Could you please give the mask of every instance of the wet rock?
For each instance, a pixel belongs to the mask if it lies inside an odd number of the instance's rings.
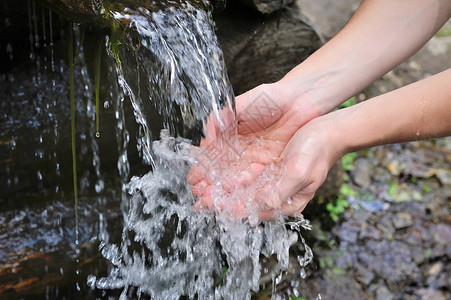
[[[401,173],[403,169],[397,160],[392,160],[387,166],[388,171],[394,176],[399,176]]]
[[[451,185],[451,172],[450,170],[440,169],[436,169],[435,172],[435,174],[440,181],[443,185]]]
[[[332,273],[328,273],[325,278],[325,282],[321,285],[321,293],[322,299],[337,299],[338,294],[340,299],[366,299],[367,297],[366,293],[363,291],[361,286],[353,279],[349,276],[345,275],[337,275]]]
[[[360,231],[360,224],[347,222],[343,224],[342,225],[338,233],[338,234],[341,238],[342,242],[345,242],[351,244],[355,243],[357,239],[359,231]]]
[[[376,228],[382,232],[382,237],[387,240],[392,240],[394,235],[395,229],[394,231],[393,225],[391,221],[392,216],[386,215],[384,215],[384,216],[380,218],[378,224],[377,222]]]
[[[371,176],[372,166],[368,159],[363,158],[359,158],[354,161],[354,169],[352,173],[352,176],[355,183],[361,187],[369,187],[371,184]]]
[[[393,225],[396,230],[409,227],[414,224],[413,223],[412,219],[412,215],[408,214],[409,213],[397,212],[393,217]]]
[[[438,236],[439,239],[444,241],[446,243],[451,243],[451,226],[443,223],[436,225],[436,232]]]
[[[390,282],[400,282],[414,280],[421,280],[421,273],[416,263],[412,260],[410,248],[404,243],[397,241],[390,242],[382,241],[369,241],[366,245],[367,250],[357,253],[359,260],[371,271],[375,272],[379,278],[381,277]]]
[[[420,265],[427,261],[428,257],[427,256],[428,252],[424,250],[420,245],[416,246],[411,248],[411,256],[413,261],[418,265]]]
[[[359,239],[363,239],[364,240],[369,238],[377,240],[380,240],[382,235],[380,230],[379,230],[372,226],[370,225],[369,227],[366,223],[363,228],[361,230],[359,234]]]
[[[427,300],[431,299],[438,300],[446,300],[446,296],[444,292],[432,289],[427,289],[423,288],[415,291],[415,294],[421,297],[422,300]]]
[[[451,271],[449,267],[448,270],[445,270],[440,273],[435,277],[429,277],[426,282],[429,287],[432,287],[438,289],[448,289],[451,285],[451,276],[449,276],[449,275]]]
[[[341,251],[339,255],[335,259],[335,263],[337,267],[342,269],[346,269],[353,265],[353,257],[351,253],[347,251]]]
[[[390,204],[388,203],[383,202],[376,199],[377,200],[369,201],[361,201],[361,206],[364,210],[372,212],[383,210],[387,210],[390,206]]]
[[[384,286],[380,286],[376,288],[375,293],[375,299],[378,300],[389,300],[394,299],[394,295],[390,292],[388,288]]]
[[[440,245],[434,245],[433,249],[432,250],[432,258],[440,258],[446,255],[450,257],[451,251],[451,247],[450,247],[446,245],[442,245],[438,244]]]
[[[374,278],[375,277],[374,273],[370,271],[362,266],[358,265],[356,268],[356,279],[360,282],[367,286],[369,285]]]
[[[427,273],[428,273],[429,276],[436,276],[443,268],[443,264],[441,262],[433,264],[430,268],[429,268]]]
[[[392,179],[392,175],[384,168],[380,167],[374,169],[372,175],[371,175],[373,180],[377,182],[388,182]]]

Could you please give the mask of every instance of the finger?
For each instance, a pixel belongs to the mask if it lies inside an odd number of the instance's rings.
[[[208,182],[206,180],[202,180],[197,183],[197,184],[192,187],[192,191],[193,195],[197,198],[201,196],[203,196],[202,195],[207,187],[209,186]]]
[[[204,172],[196,165],[192,165],[190,170],[186,177],[188,183],[194,186],[195,185],[205,178]]]
[[[299,201],[301,202],[295,201],[290,201],[292,200],[289,201],[284,203],[281,207],[281,213],[282,211],[283,215],[290,216],[299,216],[305,208],[308,203],[308,201]]]
[[[258,213],[258,219],[261,221],[269,221],[273,220],[277,218],[278,214],[279,213],[277,209],[269,209],[267,210],[263,210]]]
[[[194,206],[195,210],[199,212],[205,212],[203,211],[213,212],[215,211],[214,206],[215,206],[212,199],[211,194],[211,186],[208,186],[203,192],[202,196],[198,198]]]

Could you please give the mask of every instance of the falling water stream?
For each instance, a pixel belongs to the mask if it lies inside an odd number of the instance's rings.
[[[143,8],[104,12],[114,24],[112,33],[101,39],[96,49],[100,53],[103,43],[108,54],[106,78],[100,76],[100,55],[96,59],[94,85],[88,73],[87,53],[83,46],[83,33],[78,26],[72,26],[75,42],[75,77],[83,79],[75,85],[75,97],[83,100],[75,103],[78,118],[81,111],[86,117],[84,124],[77,123],[77,134],[83,153],[80,164],[89,159],[89,172],[78,167],[81,174],[76,179],[80,186],[81,196],[75,209],[81,211],[71,223],[76,233],[70,237],[85,243],[84,236],[92,236],[91,242],[97,241],[102,256],[108,260],[110,268],[107,275],[92,273],[87,277],[87,284],[100,290],[121,289],[121,298],[133,297],[132,293],[148,295],[156,299],[174,299],[183,296],[201,299],[244,299],[260,289],[262,276],[271,276],[274,285],[280,282],[283,272],[288,269],[290,247],[298,242],[306,253],[297,257],[300,268],[306,266],[312,258],[311,251],[300,234],[301,228],[310,230],[310,223],[301,217],[288,223],[281,214],[275,221],[259,223],[254,216],[244,219],[233,218],[227,210],[217,214],[196,211],[194,207],[195,199],[185,178],[191,166],[199,163],[199,157],[193,154],[192,144],[197,145],[207,119],[215,124],[222,136],[216,148],[227,165],[237,159],[245,159],[245,148],[237,140],[233,90],[228,81],[223,56],[214,32],[214,25],[209,11],[181,1],[182,5],[168,5],[153,11]],[[106,181],[100,167],[102,156],[97,139],[105,136],[99,108],[99,84],[108,86],[103,108],[113,106],[118,153],[117,166],[120,180]],[[40,83],[49,71],[56,77],[67,73],[65,65],[54,60],[52,14],[42,13],[41,20],[45,28],[50,21],[50,30],[38,32],[35,4],[29,5],[30,35],[33,49],[46,42],[51,49],[51,58],[41,64],[39,56],[31,58],[37,63],[36,87],[42,89]],[[103,206],[114,201],[119,202],[123,220],[121,237],[112,242]],[[221,197],[223,190],[218,180],[214,202],[227,205],[228,201],[244,201],[249,204],[258,187],[237,189],[230,198]],[[142,166],[139,172],[133,174],[130,149],[135,143]],[[38,210],[45,220],[59,205],[71,207],[64,203],[55,202],[50,210],[49,206]],[[41,104],[47,105],[46,116],[61,103],[47,102],[52,98],[41,94]],[[98,196],[96,202],[88,205],[84,199],[90,186]],[[62,80],[45,80],[51,93],[59,88],[59,82],[67,81],[67,76]],[[269,269],[262,266],[262,260],[276,257],[277,266]],[[43,133],[54,137],[54,145],[58,144],[58,119],[52,120],[55,133]],[[131,120],[126,118],[127,103],[131,103],[135,125],[129,126]],[[120,194],[107,193],[109,183],[119,186]],[[59,168],[57,155],[43,153]],[[92,229],[87,223],[89,218],[98,220],[96,228]],[[268,175],[259,184],[271,183],[276,178]],[[61,93],[68,99],[68,90],[61,86]],[[80,253],[77,243],[74,257],[78,260]],[[47,70],[41,74],[43,63]],[[65,116],[69,116],[66,105]]]

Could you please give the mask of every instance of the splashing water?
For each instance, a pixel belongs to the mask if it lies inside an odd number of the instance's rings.
[[[110,53],[116,60],[116,71],[120,90],[116,92],[116,116],[119,122],[117,133],[120,143],[119,169],[127,177],[129,169],[126,148],[128,134],[123,118],[122,98],[127,96],[132,103],[135,119],[139,126],[138,147],[144,161],[151,166],[152,171],[141,177],[133,177],[126,187],[130,196],[125,198],[122,240],[119,245],[102,242],[100,246],[103,256],[109,260],[113,267],[107,278],[88,277],[88,284],[101,289],[123,289],[122,298],[126,299],[130,287],[137,287],[138,297],[142,292],[156,299],[171,299],[186,295],[191,298],[242,299],[251,297],[251,291],[258,291],[262,272],[260,262],[261,255],[268,257],[275,255],[279,266],[271,271],[271,278],[281,278],[281,271],[288,269],[289,247],[298,241],[300,228],[310,229],[309,222],[301,218],[296,222],[289,223],[290,230],[281,215],[274,221],[260,224],[256,221],[232,220],[228,214],[211,215],[195,212],[194,207],[195,200],[185,177],[196,159],[191,150],[191,141],[176,135],[191,137],[209,119],[214,122],[225,137],[218,149],[227,152],[226,144],[240,149],[235,156],[243,155],[237,141],[235,114],[233,108],[233,93],[227,79],[222,53],[218,47],[209,13],[184,3],[181,7],[168,7],[152,13],[144,8],[111,13],[115,20],[129,27],[122,46],[115,50],[113,41],[109,40]],[[150,125],[152,117],[162,119],[165,127],[161,132],[160,140],[152,142]],[[300,237],[306,250],[305,256],[297,258],[303,268],[312,258],[311,250]],[[234,191],[233,197],[247,197],[259,187],[252,189]],[[150,102],[161,115],[155,116],[145,110]],[[271,182],[274,178],[266,176],[260,184]],[[215,197],[222,197],[219,191]]]

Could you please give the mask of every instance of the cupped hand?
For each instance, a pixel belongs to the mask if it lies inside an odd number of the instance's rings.
[[[321,114],[315,107],[316,100],[306,94],[296,94],[294,88],[287,83],[281,82],[271,84],[263,84],[241,95],[236,97],[236,106],[238,125],[238,133],[242,136],[248,139],[256,137],[261,137],[265,139],[287,143],[294,133],[306,123]]]
[[[227,210],[232,214],[239,217],[247,217],[252,214],[257,214],[259,219],[265,220],[274,218],[281,209],[283,214],[292,215],[300,212],[306,205],[300,206],[301,193],[288,195],[280,192],[280,187],[286,186],[286,181],[294,181],[291,164],[299,154],[294,154],[286,145],[300,127],[317,115],[312,106],[285,92],[283,88],[275,84],[264,84],[236,98],[236,103],[238,123],[238,136],[236,140],[231,139],[231,133],[221,134],[213,119],[206,124],[206,136],[201,143],[201,147],[194,151],[197,158],[197,163],[193,165],[187,178],[189,183],[193,185],[193,194],[197,197],[196,208],[214,211],[220,211]],[[288,200],[289,196],[294,196],[295,201]],[[282,151],[287,154],[282,158]],[[309,189],[314,186],[309,183]]]

